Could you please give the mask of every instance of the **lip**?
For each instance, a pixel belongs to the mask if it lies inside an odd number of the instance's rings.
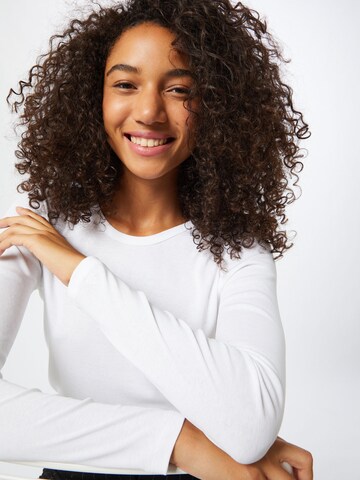
[[[139,145],[134,143],[128,138],[124,135],[126,142],[128,142],[130,148],[136,153],[142,156],[148,157],[158,155],[166,151],[171,148],[171,147],[174,142],[167,143],[163,145],[161,145],[154,147],[147,147]],[[149,138],[155,138],[153,137],[146,137]],[[161,137],[164,138],[169,138],[167,137]],[[137,135],[132,135],[135,136]]]
[[[136,137],[140,137],[148,139],[160,139],[175,138],[171,136],[171,135],[163,133],[158,132],[140,131],[128,131],[123,133],[125,134],[123,135],[128,135]]]

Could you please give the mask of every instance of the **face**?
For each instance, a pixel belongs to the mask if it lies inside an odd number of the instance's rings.
[[[145,179],[155,179],[176,172],[176,168],[190,156],[193,145],[192,133],[194,123],[192,114],[183,106],[194,83],[186,59],[172,47],[171,43],[175,37],[171,31],[155,24],[145,23],[131,28],[123,33],[116,42],[107,59],[105,70],[103,100],[103,120],[109,143],[123,164],[126,172]]]

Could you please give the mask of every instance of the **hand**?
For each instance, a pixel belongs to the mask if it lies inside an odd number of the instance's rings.
[[[279,437],[261,460],[250,465],[239,463],[209,440],[203,432],[185,419],[183,426],[175,443],[170,462],[191,475],[202,480],[288,480],[292,479],[301,480],[313,480],[311,454],[301,448],[286,442]],[[293,467],[293,475],[289,474],[281,464],[286,462]]]
[[[72,247],[67,241],[46,219],[27,208],[17,207],[16,210],[19,215],[14,217],[8,217],[0,219],[0,228],[8,227],[7,230],[0,234],[0,255],[2,255],[6,249],[13,245],[25,247],[50,271],[67,287],[72,274],[79,263],[86,257]]]
[[[249,478],[254,478],[264,480],[289,480],[294,478],[297,480],[313,480],[313,462],[312,455],[307,451],[295,445],[288,443],[279,437],[278,437],[266,454],[261,460],[248,466],[255,475],[254,477],[250,476]],[[284,463],[288,463],[293,469],[293,473],[292,475],[287,472],[281,464]]]

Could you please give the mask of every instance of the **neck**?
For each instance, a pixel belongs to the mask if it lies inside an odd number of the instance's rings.
[[[108,220],[119,229],[126,233],[149,234],[156,233],[180,224],[186,221],[182,214],[177,193],[176,177],[174,173],[171,178],[165,176],[157,179],[150,180],[128,175],[125,170],[124,174],[120,178],[118,186],[110,203],[102,208],[104,214]]]

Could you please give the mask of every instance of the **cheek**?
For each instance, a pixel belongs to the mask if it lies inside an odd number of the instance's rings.
[[[103,120],[105,129],[107,131],[117,127],[124,119],[126,116],[126,105],[118,99],[113,97],[109,95],[104,94],[102,105]]]
[[[194,115],[183,107],[179,108],[175,108],[171,113],[171,116],[174,120],[174,124],[183,131],[184,135],[189,135],[193,129],[194,121]]]

